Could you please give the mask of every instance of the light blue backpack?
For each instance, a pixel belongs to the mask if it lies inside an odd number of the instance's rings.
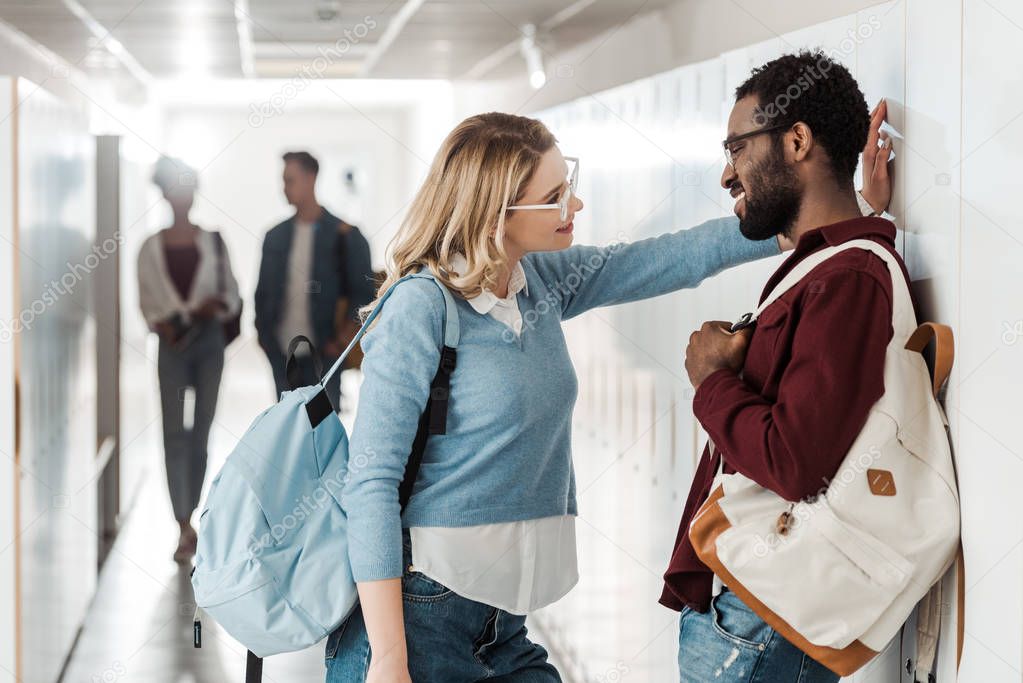
[[[308,648],[329,635],[356,607],[357,594],[349,563],[346,517],[338,501],[347,475],[348,437],[324,389],[327,382],[373,321],[394,289],[409,278],[426,278],[438,284],[446,303],[444,342],[440,364],[431,389],[431,397],[422,416],[400,490],[402,509],[410,496],[428,434],[444,433],[450,377],[454,369],[460,327],[456,305],[451,293],[428,272],[406,275],[387,291],[350,344],[318,384],[282,392],[279,402],[258,415],[213,481],[202,515],[192,581],[197,606],[210,615],[234,638],[249,649],[249,666],[260,657]],[[296,347],[305,337],[293,339],[289,347],[289,367]],[[201,624],[196,617],[195,646],[201,643]]]

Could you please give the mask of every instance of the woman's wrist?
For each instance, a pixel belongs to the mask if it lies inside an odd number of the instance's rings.
[[[404,628],[403,609],[401,593],[401,578],[374,581],[358,582],[357,585],[369,642],[375,663],[387,667],[399,667],[407,665],[407,649]]]
[[[407,669],[408,663],[407,650],[405,641],[403,636],[399,642],[392,639],[387,639],[382,643],[370,638],[370,647],[372,654],[370,668],[380,668],[387,671],[395,671]]]

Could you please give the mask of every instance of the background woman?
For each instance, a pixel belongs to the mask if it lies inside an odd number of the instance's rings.
[[[196,173],[180,161],[164,157],[158,161],[153,178],[173,212],[173,224],[148,238],[142,245],[137,261],[141,311],[150,329],[159,335],[158,369],[167,478],[173,511],[180,528],[178,546],[174,553],[175,561],[186,562],[194,555],[197,537],[189,519],[197,506],[205,475],[209,434],[214,416],[224,361],[224,322],[239,313],[241,301],[226,248],[219,233],[203,230],[188,219],[196,187]],[[184,411],[185,390],[190,387],[194,390],[194,409],[189,428]]]

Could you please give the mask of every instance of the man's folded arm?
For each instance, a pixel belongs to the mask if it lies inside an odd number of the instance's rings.
[[[791,357],[780,380],[777,401],[769,401],[749,388],[739,376],[728,370],[718,370],[700,384],[694,398],[694,413],[729,464],[739,472],[792,502],[823,490],[834,475],[865,422],[871,406],[884,394],[883,375],[886,349],[891,336],[891,303],[887,290],[874,275],[858,270],[845,269],[833,271],[818,280],[812,292],[805,292],[791,349]]]

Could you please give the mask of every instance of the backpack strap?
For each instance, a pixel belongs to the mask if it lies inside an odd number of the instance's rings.
[[[440,289],[445,301],[444,338],[437,370],[431,384],[428,401],[419,421],[417,430],[399,489],[399,501],[402,512],[409,501],[425,451],[427,439],[430,435],[445,434],[450,392],[450,379],[455,369],[457,357],[456,351],[460,335],[460,327],[457,305],[449,290],[427,270],[423,268],[420,272],[407,275],[396,282],[381,296],[377,304],[353,339],[320,382],[323,387],[331,376],[341,365],[344,359],[361,339],[397,286],[406,280],[417,278],[432,280]]]
[[[743,326],[749,325],[760,316],[762,312],[793,287],[818,266],[833,256],[850,249],[859,249],[872,252],[886,263],[892,279],[892,293],[893,339],[908,339],[917,326],[908,284],[894,255],[879,243],[863,238],[846,242],[836,246],[825,248],[811,254],[797,264],[775,287],[754,312],[745,314],[743,318]]]
[[[460,328],[456,303],[449,290],[428,271],[424,271],[404,276],[392,285],[380,298],[376,305],[352,340],[320,381],[321,387],[325,385],[368,330],[397,286],[409,279],[418,278],[433,280],[440,289],[445,299],[445,317],[444,346],[454,349],[458,344],[460,333]]]
[[[939,637],[943,605],[948,601],[943,588],[944,576],[931,587],[926,596],[921,600],[918,615],[916,639],[916,671],[915,680],[924,682],[931,680]],[[934,342],[934,359],[932,377],[932,388],[934,396],[938,398],[941,389],[950,374],[954,360],[954,334],[948,325],[926,322],[919,326],[906,343],[905,349],[922,353],[933,338]],[[953,589],[955,593],[956,625],[956,667],[958,672],[963,650],[965,618],[965,563],[963,547],[960,541],[954,562],[955,582]]]
[[[288,386],[293,390],[302,386],[298,365],[296,358],[296,352],[300,344],[304,343],[308,345],[315,372],[318,375],[322,374],[322,362],[312,341],[304,335],[297,335],[290,340],[286,353],[285,375]],[[314,420],[313,425],[318,424],[320,420]],[[334,407],[330,407],[331,413]]]
[[[456,351],[460,334],[460,327],[457,306],[449,290],[429,272],[425,271],[407,276],[432,280],[441,290],[445,300],[445,334],[437,371],[432,382],[428,403],[421,419],[420,432],[425,427],[428,434],[446,434],[446,421],[450,391],[450,378],[455,368],[457,355]]]
[[[226,285],[224,256],[225,246],[222,235],[219,231],[213,231],[213,238],[218,260],[217,267],[217,289],[218,293],[221,297],[226,299]]]
[[[912,351],[922,352],[933,338],[934,340],[934,364],[932,376],[932,385],[935,398],[939,396],[940,389],[950,375],[954,359],[954,336],[950,327],[942,324],[927,322],[920,325],[906,343],[905,348]]]

